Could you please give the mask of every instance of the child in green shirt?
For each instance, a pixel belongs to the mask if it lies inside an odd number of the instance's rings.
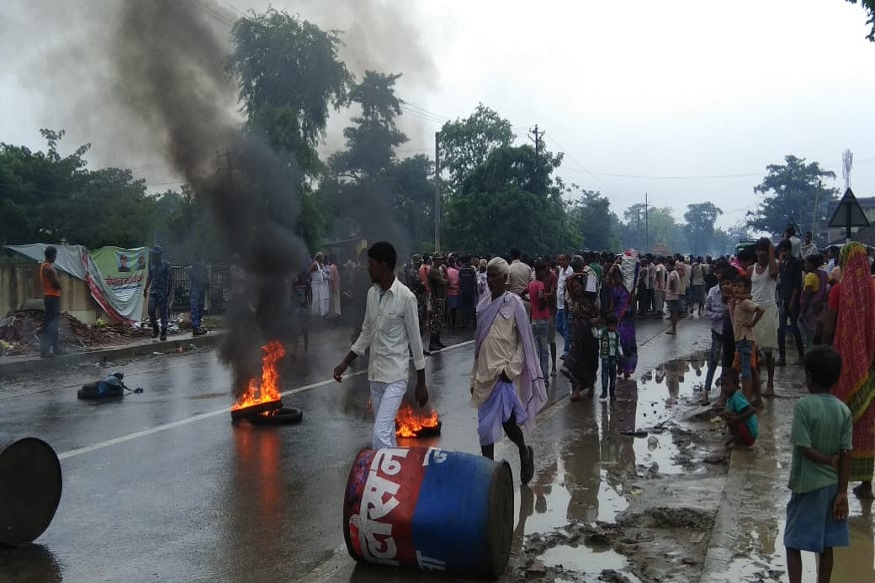
[[[804,361],[807,387],[812,394],[800,400],[795,407],[790,439],[793,446],[789,485],[792,495],[787,507],[787,517],[784,541],[787,553],[789,583],[801,583],[802,562],[801,550],[819,554],[818,581],[829,581],[833,564],[833,547],[849,545],[847,488],[849,478],[852,429],[851,413],[847,406],[830,392],[840,376],[842,364],[841,356],[830,347],[817,347],[806,354]]]
[[[623,352],[618,331],[618,317],[614,314],[608,314],[605,319],[606,326],[599,333],[599,348],[601,363],[602,392],[599,398],[603,401],[610,397],[611,401],[616,400],[616,383],[618,364],[622,362]]]

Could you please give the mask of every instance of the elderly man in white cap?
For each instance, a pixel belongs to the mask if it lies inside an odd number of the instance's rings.
[[[475,338],[475,356],[471,387],[471,405],[478,409],[478,430],[482,454],[490,459],[494,458],[494,444],[500,437],[503,430],[518,448],[521,462],[520,478],[523,484],[529,483],[534,473],[533,448],[527,445],[520,426],[524,425],[529,431],[534,429],[536,416],[547,400],[545,385],[529,319],[521,298],[506,289],[509,267],[506,261],[496,257],[487,265],[487,284],[490,292],[484,295],[477,309],[477,328]]]

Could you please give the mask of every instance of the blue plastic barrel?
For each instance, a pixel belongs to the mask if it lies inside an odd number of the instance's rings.
[[[497,577],[504,572],[509,558],[513,532],[513,484],[510,466],[507,462],[496,463],[481,456],[432,448],[390,448],[378,450],[365,449],[358,454],[352,466],[344,498],[344,537],[350,555],[358,561],[444,572],[467,577]]]

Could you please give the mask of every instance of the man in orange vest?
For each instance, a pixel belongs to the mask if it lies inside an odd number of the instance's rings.
[[[47,246],[44,252],[45,260],[40,266],[39,273],[44,295],[45,319],[39,333],[41,357],[46,358],[63,355],[64,353],[60,346],[59,333],[60,299],[61,286],[57,273],[53,265],[57,256],[57,249],[53,246]]]

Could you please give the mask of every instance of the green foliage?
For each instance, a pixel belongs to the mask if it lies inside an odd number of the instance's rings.
[[[396,239],[399,249],[408,250],[431,238],[433,215],[433,185],[430,179],[433,163],[424,155],[398,161],[394,149],[408,140],[397,128],[396,119],[401,113],[402,102],[395,94],[394,84],[401,75],[389,75],[368,71],[361,82],[350,90],[350,100],[361,108],[361,115],[352,119],[353,125],[344,129],[346,149],[331,156],[329,165],[333,175],[322,182],[319,192],[328,206],[332,232],[340,239],[358,236]]]
[[[107,245],[137,246],[151,239],[156,225],[156,200],[146,195],[144,180],[134,179],[130,170],[113,168],[90,171],[84,158],[90,145],[81,146],[68,156],[60,156],[58,146],[64,135],[64,131],[41,130],[48,143],[47,152],[33,152],[24,147],[0,144],[0,243],[58,242],[62,240],[95,248]]]
[[[353,87],[350,93],[350,99],[361,107],[362,115],[351,119],[356,125],[344,128],[347,149],[332,156],[329,166],[336,175],[346,173],[357,179],[374,178],[389,171],[395,162],[395,148],[407,141],[407,137],[396,128],[395,118],[401,114],[401,100],[394,95],[394,84],[401,75],[387,75],[371,71],[367,71],[362,82]]]
[[[510,246],[516,246],[534,253],[550,253],[562,245],[562,229],[557,229],[564,222],[564,206],[561,199],[561,186],[552,179],[552,172],[561,165],[562,155],[541,151],[539,161],[533,146],[502,146],[494,149],[482,164],[476,167],[464,181],[460,192],[449,198],[447,206],[447,234],[449,248],[504,254]]]
[[[817,233],[825,220],[829,201],[838,197],[836,189],[823,187],[823,178],[835,178],[835,172],[822,170],[817,162],[806,164],[805,159],[787,155],[783,165],[767,165],[768,174],[754,190],[765,195],[756,212],[748,212],[748,225],[756,230],[777,234],[781,234],[790,222],[794,221],[803,229]]]
[[[662,245],[672,253],[688,251],[688,245],[684,231],[684,227],[675,220],[672,207],[659,208],[651,206],[646,209],[646,221],[645,219],[645,203],[635,203],[624,212],[624,221],[621,228],[623,245],[624,249],[631,247],[642,252],[648,252],[656,246]]]
[[[719,252],[719,248],[715,244],[715,223],[718,217],[724,212],[711,202],[688,204],[688,209],[684,216],[686,223],[687,238],[691,253],[702,255]]]
[[[871,26],[870,31],[866,38],[871,42],[875,42],[875,0],[860,0],[861,6],[867,11],[868,17],[866,24]],[[853,4],[857,4],[857,0],[846,0]]]
[[[450,179],[446,184],[450,195],[460,192],[464,181],[476,168],[486,162],[487,158],[494,150],[511,145],[515,139],[511,123],[481,103],[477,107],[472,115],[465,119],[445,123],[440,132],[439,147],[442,170],[448,173]]]
[[[574,249],[607,250],[616,250],[620,248],[619,220],[615,213],[611,211],[609,198],[602,196],[600,192],[583,190],[581,198],[568,205],[566,211],[570,228],[568,242],[563,248]]]
[[[352,77],[338,57],[339,36],[334,32],[326,32],[311,23],[270,7],[264,14],[251,13],[249,17],[238,20],[232,28],[234,50],[227,63],[228,69],[237,78],[243,110],[247,117],[247,127],[265,135],[271,145],[280,155],[287,154],[296,162],[305,175],[316,176],[322,168],[315,147],[324,135],[331,105],[337,109],[346,103],[348,90]]]

